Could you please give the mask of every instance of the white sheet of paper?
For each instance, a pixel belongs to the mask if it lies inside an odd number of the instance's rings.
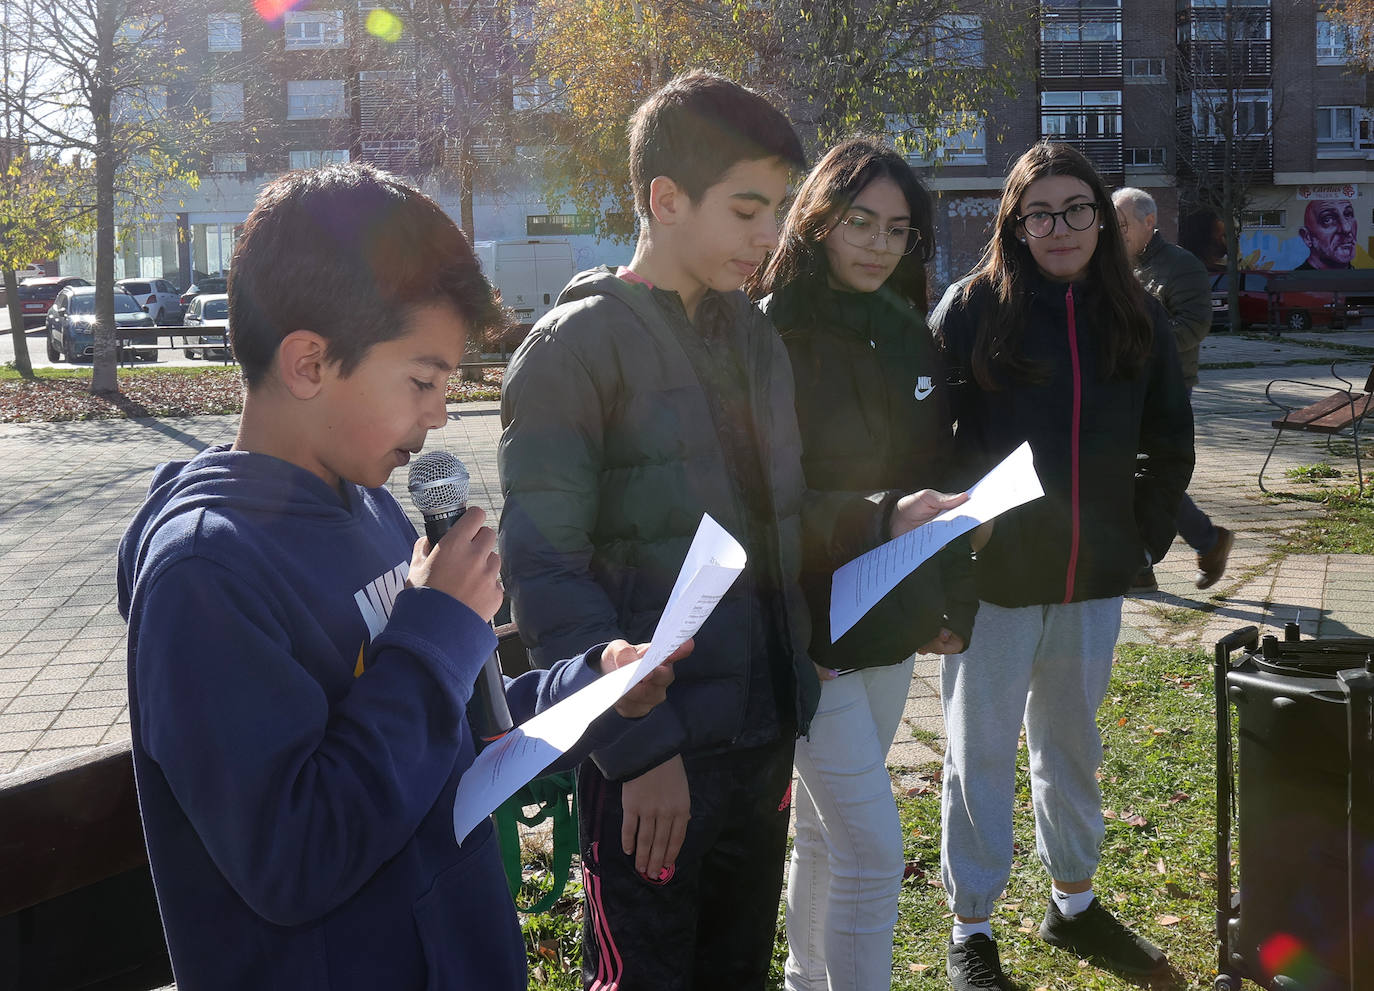
[[[740,544],[714,520],[704,514],[645,655],[636,664],[612,671],[518,726],[483,750],[460,780],[454,803],[454,833],[460,843],[482,820],[562,754],[574,746],[594,719],[600,716],[697,631],[746,565],[746,555]]]
[[[832,644],[908,575],[952,540],[1010,509],[1044,495],[1035,468],[1029,443],[1024,443],[969,489],[969,498],[964,504],[940,514],[925,524],[881,545],[840,567],[833,575],[830,614]]]

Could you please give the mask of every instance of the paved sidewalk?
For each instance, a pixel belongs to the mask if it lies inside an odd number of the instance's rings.
[[[0,426],[0,593],[8,607],[0,617],[0,775],[128,736],[123,627],[115,603],[115,550],[126,523],[142,500],[153,466],[232,439],[236,423],[232,416]],[[1207,648],[1225,632],[1251,622],[1275,629],[1300,615],[1305,635],[1374,634],[1374,558],[1332,555],[1275,557],[1284,534],[1317,511],[1305,503],[1265,501],[1254,480],[1270,440],[1272,411],[1263,398],[1265,383],[1279,375],[1328,382],[1329,370],[1311,362],[1338,359],[1358,386],[1369,372],[1370,355],[1345,355],[1327,345],[1374,349],[1374,332],[1327,333],[1268,338],[1213,336],[1203,346],[1204,371],[1194,397],[1198,424],[1198,466],[1190,493],[1202,508],[1239,535],[1226,580],[1204,593],[1193,588],[1194,554],[1180,541],[1156,570],[1162,591],[1127,601],[1122,639]],[[501,501],[494,460],[499,427],[496,402],[455,406],[438,442],[465,461],[473,475],[472,501],[495,513]],[[907,769],[933,759],[941,730],[937,659],[920,659],[891,764]],[[1285,488],[1284,469],[1327,459],[1353,476],[1353,458],[1326,453],[1320,439],[1294,439],[1283,441],[1265,478]],[[402,471],[391,482],[402,504],[410,508]]]

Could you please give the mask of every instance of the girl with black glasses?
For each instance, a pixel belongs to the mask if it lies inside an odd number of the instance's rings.
[[[1009,173],[990,242],[975,273],[947,292],[931,320],[964,384],[955,390],[956,451],[966,484],[1028,440],[1046,496],[997,518],[977,556],[978,611],[975,642],[967,653],[942,659],[942,698],[947,736],[943,797],[942,868],[955,925],[948,954],[953,988],[1008,988],[988,921],[1009,877],[1013,854],[1012,821],[1018,736],[1025,723],[1039,858],[1054,881],[1041,937],[1119,973],[1142,979],[1168,967],[1163,953],[1117,921],[1094,896],[1092,884],[1104,831],[1096,773],[1103,755],[1095,717],[1108,685],[1124,595],[1141,566],[1163,557],[1173,539],[1175,514],[1193,466],[1191,413],[1166,315],[1133,276],[1108,193],[1091,163],[1072,146],[1045,143],[1023,154]]]
[[[806,178],[785,221],[779,248],[748,286],[778,327],[792,363],[807,485],[813,490],[896,492],[941,485],[953,438],[945,376],[938,350],[924,321],[927,302],[925,265],[932,252],[931,199],[904,160],[893,150],[869,139],[852,139],[832,149]],[[904,864],[902,836],[885,761],[907,699],[915,652],[958,653],[969,640],[975,604],[969,543],[961,541],[916,571],[852,629],[831,644],[829,620],[830,577],[845,556],[830,547],[806,546],[802,580],[815,627],[810,649],[822,682],[821,701],[807,737],[797,743],[796,833],[787,888],[788,991],[885,991],[891,983],[892,937]]]

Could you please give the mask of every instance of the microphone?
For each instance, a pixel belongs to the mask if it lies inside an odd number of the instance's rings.
[[[430,451],[410,463],[407,485],[415,505],[423,517],[426,535],[434,546],[466,510],[470,476],[462,462],[447,451]],[[497,653],[493,652],[485,662],[477,678],[467,711],[469,723],[479,741],[478,748],[503,736],[513,725],[504,690],[504,684]]]

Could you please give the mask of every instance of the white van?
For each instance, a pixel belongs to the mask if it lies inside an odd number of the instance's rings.
[[[574,252],[570,242],[558,239],[527,238],[475,242],[474,248],[486,276],[500,292],[503,305],[513,311],[516,325],[511,334],[505,335],[500,350],[504,351],[514,349],[532,325],[553,307],[560,293],[574,274]]]

